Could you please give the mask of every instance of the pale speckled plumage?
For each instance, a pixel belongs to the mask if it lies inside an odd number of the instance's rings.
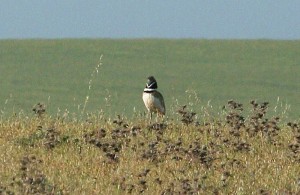
[[[153,113],[158,113],[164,115],[165,115],[166,110],[165,109],[165,105],[163,97],[161,93],[155,90],[151,92],[144,92],[143,95],[143,100],[146,107],[149,112]]]

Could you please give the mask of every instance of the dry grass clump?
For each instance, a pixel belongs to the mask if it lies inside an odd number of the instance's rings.
[[[194,111],[190,111],[188,105],[178,108],[178,118],[168,119],[149,123],[148,119],[142,117],[131,120],[119,115],[114,119],[108,119],[100,115],[92,114],[85,120],[64,119],[48,116],[44,106],[39,105],[34,109],[35,116],[30,117],[18,115],[1,121],[0,128],[0,161],[0,194],[159,194],[295,194],[300,193],[300,171],[299,167],[300,157],[300,125],[295,122],[290,122],[286,125],[280,123],[280,117],[267,117],[268,103],[259,103],[251,101],[251,110],[249,116],[244,116],[244,110],[243,105],[231,100],[225,107],[224,115],[208,119],[203,119]]]
[[[22,194],[62,194],[62,192],[54,185],[49,182],[46,177],[39,168],[42,161],[38,159],[33,155],[28,155],[30,156],[23,156],[21,160],[20,159],[20,164],[19,173],[15,176],[17,177],[13,177],[9,188],[4,187],[2,192],[4,193],[11,194],[15,194],[15,192]]]

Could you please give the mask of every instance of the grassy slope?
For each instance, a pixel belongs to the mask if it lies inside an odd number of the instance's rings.
[[[197,91],[202,106],[206,104],[210,99],[214,107],[223,106],[230,98],[245,103],[254,98],[263,101],[270,101],[275,108],[278,95],[284,103],[292,106],[291,115],[298,118],[300,107],[298,103],[300,79],[297,75],[300,70],[299,41],[269,41],[265,40],[253,41],[191,40],[2,40],[0,46],[0,67],[1,81],[0,108],[6,112],[10,112],[13,106],[17,112],[22,108],[27,114],[33,105],[41,101],[47,104],[49,113],[56,113],[58,106],[61,110],[68,109],[72,112],[77,111],[78,105],[82,105],[87,94],[90,96],[88,107],[88,111],[98,111],[102,109],[108,113],[127,113],[130,117],[134,106],[138,112],[145,110],[141,101],[141,92],[144,86],[147,75],[155,75],[159,83],[159,89],[163,92],[168,107],[176,103],[173,99],[178,99],[181,105],[186,103],[189,95],[184,92],[188,89]],[[99,62],[99,56],[103,54],[103,66],[99,69],[99,74],[94,77],[92,89],[88,93],[88,83],[91,79],[91,74]],[[104,101],[109,96],[109,102]],[[8,103],[4,103],[8,99]]]
[[[261,111],[255,111],[243,122],[239,120],[240,111],[228,107],[222,114],[213,116],[212,112],[232,98],[244,103],[254,98],[271,102],[270,113],[276,103],[277,95],[292,106],[293,116],[298,117],[297,105],[299,78],[297,74],[299,67],[299,41],[220,41],[190,40],[37,40],[13,41],[1,41],[0,47],[1,101],[1,110],[6,114],[14,108],[18,115],[7,118],[0,118],[0,193],[32,194],[36,192],[43,194],[121,194],[132,192],[136,194],[143,191],[147,194],[177,193],[224,194],[299,194],[299,146],[300,125],[296,124],[291,128],[270,118],[266,121],[266,116],[256,119]],[[159,82],[159,87],[165,96],[170,116],[164,123],[150,126],[145,118],[139,117],[124,120],[119,126],[106,116],[91,114],[86,121],[74,115],[63,115],[57,112],[57,107],[76,111],[79,104],[83,104],[86,94],[91,95],[87,111],[104,110],[104,112],[120,113],[125,111],[128,116],[135,105],[138,112],[145,110],[140,97],[146,78],[150,74],[155,75]],[[188,109],[196,110],[199,124],[183,125],[175,112],[178,108],[175,99],[181,104],[189,104]],[[33,105],[40,101],[46,102],[47,110],[55,115],[42,117],[28,116]],[[88,91],[90,75],[99,62],[98,58],[103,54],[103,65],[99,70],[99,75],[93,78],[92,90]],[[205,106],[210,99],[214,108]],[[104,99],[111,95],[107,104]],[[9,94],[13,95],[5,104]],[[18,111],[24,108],[25,114]],[[192,91],[197,90],[197,97]],[[101,128],[105,130],[105,138]]]
[[[300,158],[299,143],[300,124],[293,129],[287,126],[277,129],[278,123],[270,118],[271,123],[263,123],[265,116],[255,122],[259,128],[255,128],[249,117],[242,128],[238,127],[239,121],[234,117],[220,123],[209,120],[205,123],[185,125],[176,120],[168,120],[164,123],[155,123],[150,126],[144,118],[136,118],[132,120],[122,119],[117,119],[115,123],[109,122],[101,115],[93,115],[85,122],[52,118],[47,116],[42,118],[30,117],[15,117],[0,122],[0,193],[32,194],[36,193],[43,194],[118,194],[131,193],[138,194],[142,192],[146,194],[272,194],[296,194],[300,192],[299,183],[300,170],[299,165]],[[226,116],[240,115],[239,110],[229,110]],[[251,115],[256,117],[258,112]],[[213,120],[221,120],[220,117]]]

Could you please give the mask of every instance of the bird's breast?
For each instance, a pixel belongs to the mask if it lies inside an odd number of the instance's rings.
[[[165,109],[160,99],[156,97],[155,96],[153,93],[149,93],[145,92],[143,94],[143,100],[146,107],[149,111],[154,112],[160,111],[159,112],[161,113],[165,113]]]

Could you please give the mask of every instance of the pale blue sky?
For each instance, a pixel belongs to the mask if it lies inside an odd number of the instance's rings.
[[[191,38],[220,39],[300,39],[300,0],[294,0],[178,0],[0,0],[0,39],[17,38]]]

